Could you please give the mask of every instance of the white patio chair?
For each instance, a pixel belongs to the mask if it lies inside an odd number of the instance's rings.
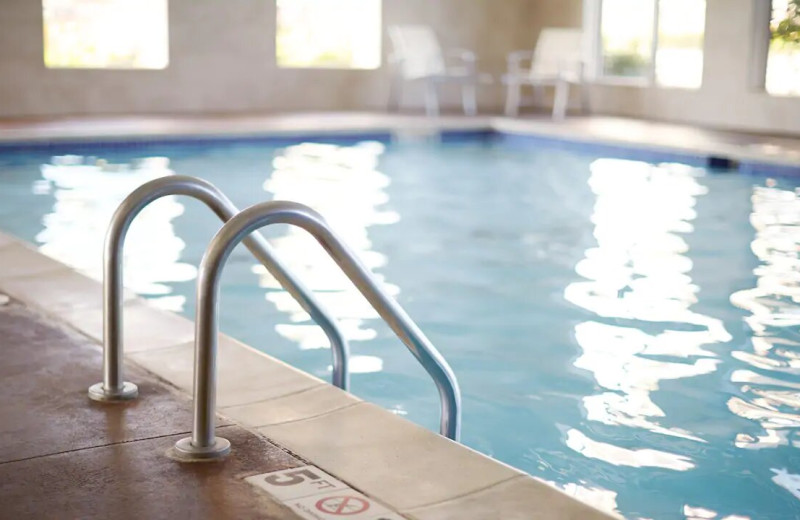
[[[394,71],[389,100],[390,110],[398,107],[402,98],[404,83],[415,81],[424,82],[426,113],[431,116],[439,115],[438,87],[442,84],[452,83],[461,85],[462,101],[464,113],[472,116],[477,115],[476,84],[492,82],[489,74],[481,74],[476,71],[476,56],[472,51],[461,49],[452,49],[444,53],[436,36],[430,27],[422,25],[395,25],[387,28],[392,48],[390,62],[394,67]]]
[[[537,101],[541,101],[544,86],[555,86],[555,91],[552,116],[554,120],[565,118],[569,95],[570,85],[581,86],[581,104],[584,111],[588,109],[587,90],[584,86],[583,34],[580,29],[546,28],[541,31],[534,51],[516,51],[508,54],[508,72],[503,79],[507,86],[507,94],[505,112],[507,116],[514,116],[518,114],[521,98],[521,89],[523,85],[534,86]],[[529,69],[522,68],[525,60],[531,60]]]

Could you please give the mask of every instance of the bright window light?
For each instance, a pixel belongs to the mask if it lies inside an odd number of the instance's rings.
[[[371,69],[379,68],[381,61],[381,0],[277,0],[276,58],[279,67]]]
[[[653,39],[654,0],[602,0],[601,21],[602,74],[606,76],[642,78],[648,77],[652,64],[651,58]]]
[[[164,69],[168,64],[168,9],[167,0],[43,0],[44,42],[44,63],[49,68],[136,69]]]
[[[800,96],[800,0],[772,0],[772,14],[770,26],[771,38],[767,62],[766,79],[765,84],[767,92],[773,95],[794,96]]]
[[[655,74],[657,83],[662,86],[688,88],[698,88],[702,85],[703,65],[703,51],[706,5],[705,0],[662,0],[659,4],[659,14],[658,43],[655,61],[656,65]]]
[[[654,81],[660,86],[690,88],[699,88],[702,82],[703,66],[703,46],[705,23],[706,0],[600,0],[600,72],[603,77],[634,78],[650,83]]]

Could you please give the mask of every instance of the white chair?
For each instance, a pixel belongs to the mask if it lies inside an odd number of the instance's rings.
[[[566,114],[570,85],[581,86],[581,103],[584,111],[588,109],[587,90],[584,86],[583,34],[580,29],[552,28],[545,28],[541,32],[533,52],[529,51],[515,51],[508,55],[508,72],[503,79],[507,86],[507,94],[505,112],[507,116],[514,116],[518,114],[521,98],[521,89],[523,85],[533,85],[538,101],[542,99],[543,87],[554,86],[555,90],[552,119],[563,119]],[[522,68],[524,60],[531,60],[529,69]]]
[[[473,116],[477,114],[476,84],[491,82],[491,75],[476,73],[476,57],[473,52],[462,49],[452,49],[445,53],[431,28],[423,25],[397,25],[387,28],[392,48],[390,62],[394,67],[394,76],[392,82],[389,101],[390,110],[398,107],[402,98],[404,83],[415,81],[424,82],[426,113],[431,116],[439,115],[438,87],[442,84],[452,83],[461,85],[463,110],[465,114]]]

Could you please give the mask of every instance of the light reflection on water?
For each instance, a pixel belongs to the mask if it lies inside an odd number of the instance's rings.
[[[153,179],[173,174],[167,158],[149,157],[127,164],[112,164],[95,157],[69,156],[56,156],[50,164],[41,165],[41,179],[32,187],[38,195],[51,194],[55,199],[52,211],[43,218],[43,229],[35,237],[42,251],[96,279],[102,279],[103,241],[112,215],[123,199],[138,186]],[[185,243],[175,235],[172,220],[183,213],[185,207],[172,196],[159,199],[143,210],[129,229],[124,249],[124,285],[137,293],[148,296],[153,304],[168,310],[181,311],[186,297],[172,294],[172,288],[166,284],[196,279],[197,270],[194,266],[180,261]]]
[[[380,155],[384,152],[384,145],[374,142],[366,142],[355,146],[345,147],[335,145],[306,143],[286,148],[273,161],[273,171],[262,187],[277,200],[290,200],[306,204],[321,213],[336,232],[356,253],[363,263],[382,281],[384,290],[396,297],[400,288],[385,282],[377,270],[386,264],[386,256],[373,250],[368,231],[369,226],[395,224],[400,218],[397,213],[379,208],[389,200],[385,189],[391,182],[386,175],[376,169]],[[309,234],[300,228],[286,226],[282,234],[270,240],[280,254],[337,320],[347,338],[352,341],[373,339],[377,333],[364,321],[378,318],[377,313],[332,260]],[[279,334],[297,343],[301,349],[329,348],[328,340],[322,331],[266,270],[259,266],[254,269],[259,273],[261,286],[269,289],[266,298],[289,317],[288,322],[275,326]],[[352,355],[349,367],[353,373],[380,372],[384,361],[378,356]]]
[[[597,198],[592,219],[597,246],[588,250],[574,270],[588,281],[571,283],[564,291],[565,299],[591,312],[599,318],[575,325],[575,339],[583,351],[573,365],[592,372],[603,393],[583,397],[587,420],[609,425],[625,426],[704,443],[700,433],[669,425],[669,419],[652,398],[661,381],[688,378],[713,372],[720,362],[704,345],[731,339],[721,321],[692,311],[698,289],[690,277],[692,262],[686,255],[689,247],[681,235],[693,232],[695,199],[707,192],[696,180],[697,171],[678,165],[654,165],[631,161],[601,159],[592,163],[589,184]],[[585,433],[571,428],[567,433],[566,445],[585,456],[617,465],[637,467],[655,467],[684,471],[696,465],[689,456],[650,449],[630,449],[592,439]]]
[[[724,520],[751,520],[750,517],[737,515],[728,515],[723,517],[719,517],[717,512],[708,508],[698,507],[694,507],[687,505],[683,509],[683,513],[685,516],[685,520],[717,520],[715,519]]]
[[[370,226],[391,224],[400,220],[397,213],[378,209],[389,199],[384,189],[391,181],[375,167],[384,147],[381,143],[366,142],[350,147],[308,143],[280,149],[273,162],[274,170],[263,183],[263,189],[275,199],[301,202],[315,208],[373,272],[386,264],[386,257],[372,249],[367,230]],[[169,158],[149,157],[128,163],[112,164],[99,157],[59,156],[41,167],[41,177],[31,188],[37,195],[52,195],[55,199],[52,211],[43,218],[44,229],[36,236],[42,251],[97,279],[102,278],[102,256],[104,236],[112,214],[129,193],[145,182],[174,173],[169,167]],[[176,197],[168,196],[151,203],[137,216],[127,235],[124,250],[124,274],[126,287],[146,296],[158,307],[178,312],[184,309],[186,297],[174,293],[173,283],[196,280],[197,267],[180,261],[185,244],[175,233],[172,220],[184,213],[184,206]],[[283,234],[271,240],[282,258],[338,320],[344,334],[350,341],[369,340],[377,334],[364,321],[379,317],[336,265],[321,249],[312,237],[299,228],[285,226]],[[288,318],[274,326],[277,332],[303,349],[329,348],[327,337],[294,300],[261,265],[253,264],[253,271],[259,275],[260,285],[266,289],[266,299]],[[383,358],[372,355],[352,355],[350,363],[351,373],[370,373],[383,371]],[[389,294],[398,295],[398,287],[384,282],[383,287]]]
[[[731,382],[740,385],[741,396],[730,397],[727,404],[732,413],[759,424],[762,429],[762,433],[741,432],[735,438],[736,447],[750,450],[773,449],[782,446],[800,447],[798,432],[800,425],[800,382],[797,377],[800,366],[800,343],[795,340],[800,319],[800,201],[797,191],[776,188],[772,181],[765,186],[754,187],[752,198],[752,212],[750,221],[757,234],[750,247],[761,263],[754,271],[757,280],[754,288],[738,291],[731,295],[731,303],[751,313],[744,320],[752,330],[752,338],[746,348],[732,352],[732,357],[752,368],[736,370],[731,375]],[[772,468],[772,481],[800,500],[800,475],[790,473],[791,467]]]

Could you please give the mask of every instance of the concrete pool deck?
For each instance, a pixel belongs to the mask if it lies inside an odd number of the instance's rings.
[[[0,367],[0,418],[0,494],[4,518],[169,518],[299,518],[241,479],[241,475],[252,475],[302,466],[306,463],[262,438],[226,421],[218,431],[238,445],[240,453],[228,464],[177,464],[163,455],[172,442],[184,436],[191,419],[190,402],[144,371],[131,366],[129,375],[138,381],[143,399],[112,407],[86,399],[85,380],[95,378],[102,355],[91,341],[13,301],[0,307],[0,350],[4,359]]]
[[[101,377],[101,285],[16,239],[0,233],[0,291],[13,299],[0,307],[0,353],[5,358],[0,373],[0,501],[12,518],[44,518],[57,511],[73,518],[145,517],[150,518],[337,518],[347,498],[370,507],[347,518],[379,520],[512,519],[607,519],[607,515],[519,471],[418,426],[221,334],[218,391],[219,433],[232,441],[233,451],[223,462],[181,463],[167,457],[171,445],[190,431],[190,395],[192,387],[193,323],[180,316],[161,311],[130,295],[125,305],[126,379],[141,385],[140,400],[120,406],[90,402],[85,390]],[[336,482],[335,491],[291,498],[264,485],[265,473],[292,468],[307,472],[309,467]]]

